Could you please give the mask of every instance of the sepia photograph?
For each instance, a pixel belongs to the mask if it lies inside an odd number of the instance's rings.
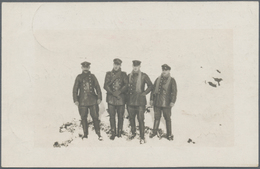
[[[1,122],[2,154],[2,167],[246,167],[258,167],[258,118],[259,8],[258,2],[246,2],[55,2],[51,3],[45,2],[6,2],[2,3],[2,85]]]

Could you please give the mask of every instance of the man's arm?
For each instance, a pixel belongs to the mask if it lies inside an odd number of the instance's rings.
[[[157,78],[154,83],[153,88],[151,91],[150,96],[150,101],[153,101],[154,97],[155,96],[153,96],[156,85],[158,78]]]
[[[105,77],[104,88],[109,94],[112,94],[113,93],[109,86],[108,85],[109,81],[110,83],[110,77],[109,72],[107,72]]]
[[[176,101],[177,95],[177,86],[176,82],[174,78],[172,78],[172,84],[171,82],[172,87],[171,96],[171,103],[173,103],[173,105]]]
[[[101,102],[102,99],[102,94],[100,86],[96,77],[94,76],[96,75],[92,75],[95,85],[96,92],[97,92],[98,98]]]
[[[72,91],[73,95],[73,99],[74,103],[77,102],[78,102],[78,97],[79,83],[79,78],[77,75],[77,79],[76,77],[73,88],[73,93]]]
[[[128,77],[126,73],[124,71],[123,76],[123,82],[124,84],[120,90],[120,93],[123,93],[127,91],[128,89]]]
[[[153,85],[148,75],[146,73],[144,79],[146,84],[147,84],[148,87],[147,88],[143,93],[146,95],[153,89]]]

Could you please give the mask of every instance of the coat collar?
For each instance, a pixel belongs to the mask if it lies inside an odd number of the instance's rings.
[[[121,68],[120,67],[117,71],[113,69],[112,68],[112,73],[116,74],[117,72],[121,72]]]
[[[90,71],[82,71],[82,74],[87,75],[91,73]]]

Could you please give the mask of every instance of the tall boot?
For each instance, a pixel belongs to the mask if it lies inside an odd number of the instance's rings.
[[[144,139],[144,121],[140,121],[139,124],[140,135],[140,139]]]
[[[116,130],[116,123],[115,125],[116,121],[115,123],[115,118],[110,118],[111,134],[110,139],[113,140],[115,139],[116,132],[115,134]]]
[[[100,131],[99,120],[98,119],[94,119],[93,121],[94,125],[94,128],[97,135],[100,136]]]
[[[160,122],[160,120],[154,120],[154,124],[152,133],[150,134],[150,138],[152,138],[157,135],[158,130]]]
[[[139,123],[140,137],[140,144],[144,144],[145,143],[144,130],[144,121],[140,121]]]
[[[123,118],[119,118],[118,121],[118,135],[116,136],[121,137],[123,125],[123,121],[124,119]]]
[[[172,130],[171,125],[171,121],[169,120],[167,120],[166,123],[167,137],[168,140],[172,141],[173,139]]]
[[[103,139],[100,132],[100,121],[101,120],[95,119],[93,121],[96,134],[98,135],[98,140],[100,141],[104,140]]]
[[[130,121],[131,131],[132,134],[131,139],[133,139],[136,135],[136,129],[135,118],[132,119],[132,118],[128,121]]]
[[[81,122],[84,134],[82,138],[88,138],[88,124],[87,119],[82,119]]]

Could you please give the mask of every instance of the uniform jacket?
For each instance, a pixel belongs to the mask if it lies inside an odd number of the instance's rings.
[[[147,104],[146,98],[147,97],[142,95],[143,92],[146,95],[152,90],[153,86],[153,85],[150,79],[146,73],[141,72],[141,92],[139,93],[136,92],[136,84],[138,76],[138,74],[134,73],[133,74],[132,79],[132,83],[130,80],[128,84],[127,101],[127,105],[134,106],[142,106]],[[145,91],[145,84],[147,84],[147,88]],[[129,80],[130,75],[129,73],[128,78]]]
[[[83,70],[82,74],[79,74],[76,78],[73,89],[73,98],[74,102],[78,101],[79,102],[79,106],[89,106],[97,104],[97,99],[103,100],[102,99],[102,95],[100,87],[98,82],[94,74],[91,74],[91,72],[89,70],[86,74]]]
[[[164,77],[162,75],[161,80],[161,82],[159,84],[159,89],[158,94],[154,94],[155,85],[156,85],[159,78],[156,79],[154,83],[154,89],[152,91],[150,96],[150,100],[153,101],[154,106],[161,107],[169,107],[171,102],[175,103],[176,101],[177,91],[177,87],[175,79],[171,77]],[[165,85],[168,79],[169,78],[171,78],[171,80],[168,86],[169,87],[165,86]]]
[[[104,84],[104,88],[107,92],[107,95],[106,100],[108,104],[115,105],[125,105],[126,101],[126,94],[128,82],[127,73],[120,70],[116,71],[113,70],[108,72],[107,71]],[[115,91],[119,91],[120,93],[117,97],[113,95],[113,91],[114,93]]]

